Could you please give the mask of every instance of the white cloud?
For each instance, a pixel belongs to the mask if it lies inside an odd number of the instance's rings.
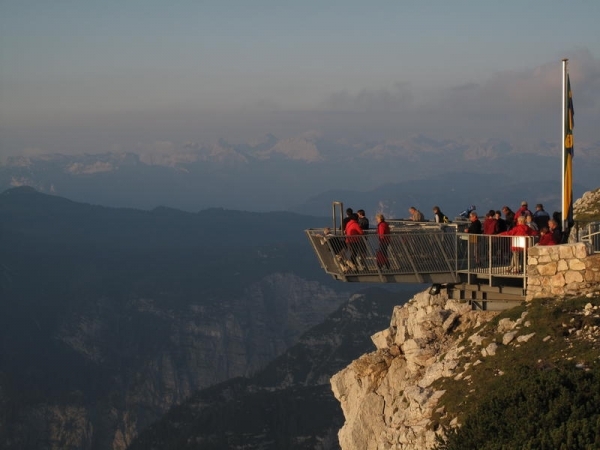
[[[409,83],[396,82],[392,89],[385,88],[371,89],[366,88],[353,95],[347,90],[343,90],[330,94],[320,107],[327,110],[349,112],[396,112],[404,109],[413,102],[413,95],[411,92]]]

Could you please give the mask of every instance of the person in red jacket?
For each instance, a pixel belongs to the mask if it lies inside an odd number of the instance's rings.
[[[499,234],[502,235],[514,236],[511,241],[512,260],[511,265],[511,271],[517,273],[521,273],[522,269],[522,263],[524,252],[528,242],[526,236],[534,236],[539,233],[527,226],[525,216],[519,216],[517,219],[517,225],[508,231],[506,231]]]
[[[390,229],[389,225],[385,220],[383,214],[376,214],[377,228],[378,237],[379,241],[379,246],[376,254],[377,266],[380,268],[385,267],[386,269],[390,269],[390,265],[388,257],[388,248],[390,244]]]
[[[521,216],[532,215],[531,211],[528,208],[528,204],[526,201],[522,201],[521,204],[520,208],[515,212],[515,216],[514,221],[516,225],[517,222],[517,218]]]
[[[350,261],[361,270],[364,269],[364,256],[366,253],[366,247],[362,236],[364,233],[358,222],[358,216],[356,213],[352,213],[345,229],[346,240],[346,246],[351,250]]]
[[[554,234],[550,232],[549,228],[545,225],[540,231],[540,239],[537,245],[544,246],[556,245],[559,243],[557,242],[556,242]]]
[[[483,225],[483,233],[487,235],[494,235],[499,233],[499,226],[498,221],[495,217],[495,210],[491,210],[485,215],[485,219]]]

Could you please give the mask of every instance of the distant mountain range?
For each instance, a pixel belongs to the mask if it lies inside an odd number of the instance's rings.
[[[408,206],[416,206],[429,217],[432,205],[438,205],[451,217],[474,203],[481,212],[507,204],[517,207],[524,198],[531,203],[544,202],[547,210],[559,209],[561,193],[561,169],[560,148],[554,143],[539,142],[526,148],[514,146],[503,140],[439,140],[420,135],[397,141],[332,141],[318,134],[308,134],[281,140],[270,134],[252,143],[234,145],[221,140],[211,146],[188,142],[179,149],[166,151],[67,155],[45,155],[9,158],[0,168],[0,190],[23,185],[33,186],[41,192],[55,194],[79,201],[112,206],[152,209],[160,205],[193,212],[212,207],[256,211],[286,210],[315,215],[330,215],[331,201],[342,201],[348,206],[365,209],[371,217],[379,210],[394,218],[405,217]],[[577,143],[574,164],[574,189],[576,198],[596,185],[597,172],[600,168],[600,143]]]

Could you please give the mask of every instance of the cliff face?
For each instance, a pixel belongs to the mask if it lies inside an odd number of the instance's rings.
[[[191,299],[185,309],[174,308],[151,297],[134,299],[124,304],[106,299],[80,307],[63,316],[50,333],[50,341],[62,351],[62,355],[50,350],[52,357],[47,365],[42,356],[36,365],[40,373],[54,373],[38,383],[36,392],[34,381],[25,380],[19,393],[8,394],[0,388],[0,402],[5,395],[9,398],[3,411],[11,410],[16,413],[2,421],[6,428],[0,430],[6,448],[33,449],[125,449],[143,428],[160,417],[172,406],[180,403],[194,391],[231,378],[249,374],[264,366],[295,342],[301,333],[319,323],[343,301],[345,297],[315,282],[307,281],[295,275],[274,273],[249,286],[243,294],[219,303],[196,302]],[[47,340],[48,334],[39,337]]]
[[[345,450],[406,449],[419,449],[430,448],[435,442],[436,430],[432,429],[432,415],[443,392],[433,388],[432,383],[441,377],[453,375],[459,364],[461,349],[456,347],[457,338],[498,314],[491,312],[473,312],[468,304],[451,300],[443,293],[434,296],[422,291],[403,307],[395,307],[389,328],[374,335],[372,339],[379,350],[362,356],[332,378],[331,383],[334,394],[341,404],[346,421],[339,434],[341,448]]]
[[[304,334],[297,343],[263,369],[249,377],[239,377],[197,392],[177,407],[172,408],[168,413],[141,433],[127,450],[158,450],[174,448],[181,450],[211,449],[338,450],[337,432],[343,423],[343,416],[329,386],[330,377],[354,359],[371,348],[369,336],[389,323],[389,315],[395,305],[401,304],[411,295],[386,291],[379,288],[371,288],[354,295],[321,323]]]

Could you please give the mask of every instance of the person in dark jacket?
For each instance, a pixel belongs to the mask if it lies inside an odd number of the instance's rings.
[[[469,215],[470,224],[464,231],[470,234],[477,235],[482,234],[483,228],[476,211],[472,211]],[[469,239],[470,251],[471,255],[474,259],[476,265],[480,265],[480,254],[481,250],[480,245],[480,239],[475,236],[470,236]]]
[[[497,221],[498,225],[498,232],[500,233],[506,231],[507,231],[507,227],[506,222],[502,217],[502,215],[501,211],[497,210],[496,212],[495,210],[495,217]]]
[[[346,217],[342,220],[341,229],[343,233],[345,233],[346,227],[351,218],[353,214],[353,209],[351,208],[347,208],[346,211]]]
[[[483,230],[482,225],[479,219],[476,211],[472,211],[469,215],[470,224],[469,225],[464,231],[464,232],[472,234],[482,234]]]
[[[358,216],[358,222],[362,230],[368,230],[369,228],[369,221],[365,214],[365,211],[361,209],[360,208],[357,212]]]
[[[533,214],[533,219],[534,221],[537,225],[540,230],[544,227],[548,227],[548,222],[550,218],[549,213],[545,211],[542,204],[537,204],[536,206],[536,210]]]
[[[502,209],[503,214],[504,213],[507,231],[511,229],[515,224],[515,214],[508,206],[504,206]]]
[[[561,228],[560,230],[559,222],[554,219],[550,219],[548,222],[549,233],[551,233],[554,241],[557,245],[562,243],[563,235]]]
[[[434,206],[433,208],[434,218],[435,222],[439,224],[449,223],[449,219],[448,218],[445,214],[441,212],[440,208],[438,206]]]

